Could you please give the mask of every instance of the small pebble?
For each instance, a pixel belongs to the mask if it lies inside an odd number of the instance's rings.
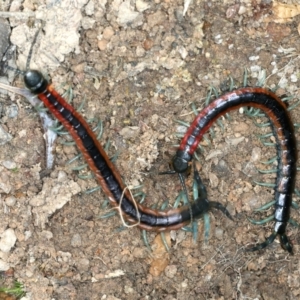
[[[9,133],[5,131],[1,125],[0,126],[0,145],[3,145],[10,141],[12,138],[12,137]]]
[[[0,260],[0,271],[7,271],[9,268],[9,264],[1,259]]]
[[[130,294],[134,293],[134,289],[131,287],[125,285],[124,290],[125,294]]]
[[[246,13],[247,9],[245,6],[240,6],[239,11],[238,9],[238,14],[241,15],[245,13]]]
[[[98,46],[99,50],[104,51],[106,49],[108,42],[108,40],[107,42],[104,38],[103,40],[98,41]]]
[[[8,107],[6,110],[6,114],[8,118],[13,118],[17,117],[18,113],[18,106],[15,104],[13,104],[9,106]]]
[[[82,272],[83,271],[88,271],[90,266],[90,263],[88,259],[84,258],[78,260],[77,265],[78,269]]]
[[[90,16],[94,14],[95,8],[95,4],[93,0],[90,0],[86,6],[85,7],[85,13]]]
[[[2,60],[2,57],[9,46],[9,42],[10,30],[10,26],[3,21],[1,21],[0,24],[0,56]]]
[[[108,41],[110,41],[111,37],[114,35],[114,31],[112,27],[106,27],[103,32],[103,38]]]
[[[63,171],[59,171],[57,179],[58,182],[63,182],[67,180],[67,174]]]
[[[0,246],[0,250],[4,252],[9,252],[11,249],[15,244],[17,238],[16,237],[14,230],[10,228],[6,229],[1,235]]]
[[[71,240],[71,245],[74,247],[80,247],[82,244],[82,240],[80,234],[76,233],[78,234],[74,234]]]
[[[123,1],[119,7],[118,17],[118,21],[119,25],[123,26],[134,21],[139,15],[139,12],[134,11],[134,9],[132,5],[131,7],[130,0],[125,0],[124,3]]]
[[[147,51],[149,50],[153,47],[154,43],[152,39],[147,39],[145,40],[144,40],[143,44],[143,48]]]
[[[137,0],[136,3],[136,7],[139,12],[142,12],[148,9],[149,7],[150,9],[150,4],[145,1],[139,0]]]
[[[216,238],[220,240],[223,238],[223,233],[224,233],[223,229],[219,228],[216,228],[215,233]]]
[[[165,275],[169,278],[174,278],[175,274],[176,276],[177,271],[177,267],[174,265],[170,265],[166,267],[165,271]]]
[[[10,170],[15,169],[16,169],[17,166],[15,162],[11,161],[6,160],[8,161],[3,161],[2,164],[5,168]]]
[[[212,188],[216,188],[219,184],[219,180],[215,173],[210,172],[209,174],[209,178],[210,182]]]
[[[5,200],[5,204],[10,207],[13,207],[16,203],[16,198],[12,196],[8,196]]]
[[[49,240],[53,238],[53,233],[51,231],[43,230],[41,234],[41,238],[42,237],[47,240]]]
[[[261,159],[261,148],[257,147],[255,147],[252,149],[251,158],[251,162],[253,162],[260,161]]]

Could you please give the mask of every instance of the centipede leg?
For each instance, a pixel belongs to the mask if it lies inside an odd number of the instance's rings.
[[[203,199],[207,198],[207,191],[205,185],[203,183],[198,171],[196,170],[195,163],[194,164],[194,181],[196,182],[197,192],[198,196],[195,198],[199,198]]]
[[[209,202],[209,207],[212,208],[218,209],[219,210],[223,213],[230,219],[233,221],[233,217],[231,216],[229,212],[224,205],[218,202],[212,201]]]
[[[272,215],[262,220],[256,220],[249,218],[248,217],[249,222],[251,222],[253,224],[258,225],[262,225],[267,223],[268,222],[272,221],[274,219],[274,215]]]
[[[288,223],[295,227],[299,228],[300,226],[296,221],[290,218],[288,222],[290,222]]]
[[[272,243],[273,243],[277,235],[277,232],[273,232],[265,241],[261,243],[256,245],[256,246],[249,248],[248,248],[244,251],[250,252],[260,250],[265,248]]]
[[[287,236],[285,235],[287,234],[281,234],[279,235],[280,241],[280,243],[283,249],[287,251],[292,254],[293,254],[292,247],[292,246],[289,241]]]
[[[198,192],[198,198],[203,199],[207,199],[207,191],[205,185],[204,185],[198,172],[194,165],[194,180],[196,181]],[[225,214],[229,219],[233,220],[233,219],[229,212],[224,205],[218,202],[214,201],[209,201],[209,209],[214,208],[219,210]]]

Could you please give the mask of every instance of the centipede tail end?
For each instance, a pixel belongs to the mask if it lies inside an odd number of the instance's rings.
[[[291,254],[293,254],[293,249],[287,236],[285,235],[287,234],[282,234],[280,235],[279,235],[281,246],[283,249],[287,251]]]

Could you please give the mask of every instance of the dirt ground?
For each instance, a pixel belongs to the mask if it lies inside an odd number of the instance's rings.
[[[274,224],[252,225],[247,218],[262,219],[273,214],[272,208],[259,214],[253,210],[274,199],[274,188],[260,186],[254,182],[275,183],[276,173],[262,174],[258,170],[276,169],[276,161],[269,165],[262,164],[276,155],[276,148],[264,145],[259,136],[271,132],[270,127],[257,127],[268,120],[264,117],[247,117],[242,110],[230,113],[230,118],[221,118],[223,126],[213,125],[214,133],[201,142],[203,151],[199,152],[201,175],[208,190],[209,198],[224,204],[234,217],[232,222],[217,210],[210,213],[211,228],[209,242],[203,239],[203,220],[198,221],[198,241],[194,243],[191,232],[175,231],[165,235],[170,251],[164,248],[159,234],[148,233],[151,253],[144,243],[141,231],[136,228],[123,229],[119,215],[102,219],[112,208],[103,206],[106,196],[99,190],[86,195],[87,189],[97,186],[95,179],[82,179],[77,176],[89,174],[88,170],[71,170],[81,162],[66,163],[78,153],[77,147],[63,144],[67,137],[60,135],[52,149],[56,161],[50,171],[46,167],[46,150],[43,127],[37,112],[19,95],[1,93],[0,205],[1,209],[0,230],[2,243],[6,232],[13,241],[7,252],[0,251],[1,286],[9,286],[15,279],[23,284],[27,295],[22,299],[85,299],[149,299],[300,299],[300,237],[298,228],[288,225],[287,233],[293,245],[294,255],[290,255],[280,247],[278,239],[266,249],[255,252],[245,252],[246,247],[262,241],[272,233]],[[3,2],[0,6],[2,12],[9,12],[15,16],[4,20],[11,45],[3,60],[24,71],[26,58],[41,19],[44,27],[37,38],[30,65],[39,69],[50,78],[60,92],[72,89],[74,106],[78,108],[85,98],[82,112],[85,118],[96,118],[103,121],[104,130],[101,143],[111,142],[109,155],[117,154],[116,164],[127,184],[134,185],[143,184],[142,190],[147,194],[145,205],[161,204],[167,199],[171,208],[181,188],[177,177],[157,174],[169,168],[169,163],[180,140],[175,133],[186,130],[177,120],[191,122],[194,116],[191,104],[200,109],[205,106],[205,99],[210,87],[215,87],[221,93],[229,89],[231,76],[237,87],[243,85],[243,74],[247,69],[249,85],[254,85],[266,70],[265,87],[279,87],[277,94],[291,96],[290,107],[299,98],[300,8],[296,6],[297,1],[280,1],[294,6],[276,5],[269,0],[213,1],[196,0],[192,1],[176,0],[135,1],[121,0],[43,2],[43,0]],[[22,79],[9,71],[9,77],[0,79],[14,86],[23,87]],[[293,121],[298,122],[300,110],[299,106],[291,110]],[[292,209],[292,219],[300,222],[299,210]],[[274,137],[269,136],[262,141],[274,143]],[[296,126],[296,137],[300,138]],[[5,18],[12,15],[0,14]]]

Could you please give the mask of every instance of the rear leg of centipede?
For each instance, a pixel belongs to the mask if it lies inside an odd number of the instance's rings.
[[[202,181],[202,180],[199,173],[196,168],[195,163],[194,164],[194,172],[193,193],[193,197],[194,201],[199,201],[199,199],[201,199],[200,201],[208,201],[208,207],[208,211],[203,214],[204,224],[204,241],[207,242],[209,238],[210,226],[209,211],[213,210],[211,209],[216,209],[221,211],[227,217],[232,220],[234,220],[233,219],[229,212],[224,205],[218,202],[214,201],[209,201],[207,199],[208,197],[206,188]],[[197,223],[195,220],[190,228],[185,228],[185,230],[191,231],[193,234],[193,238],[195,242],[196,242],[198,234],[198,229]]]
[[[293,254],[292,247],[292,246],[289,241],[288,238],[285,233],[283,234],[279,234],[277,232],[273,232],[264,242],[260,243],[253,247],[244,249],[248,252],[251,252],[264,249],[265,248],[274,242],[275,239],[278,234],[279,238],[280,242],[282,248],[287,251],[291,254]]]

